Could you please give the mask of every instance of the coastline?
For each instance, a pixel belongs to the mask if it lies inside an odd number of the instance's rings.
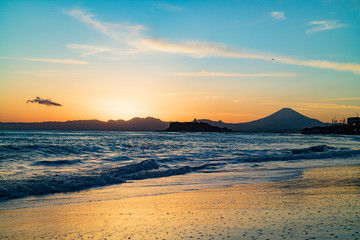
[[[302,178],[269,182],[258,183],[221,188],[113,200],[76,203],[0,211],[0,238],[19,239],[38,239],[42,238],[61,239],[176,239],[288,239],[320,239],[356,239],[360,237],[360,165],[351,166],[305,169]]]

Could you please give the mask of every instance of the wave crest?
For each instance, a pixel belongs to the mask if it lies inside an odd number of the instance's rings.
[[[26,179],[16,180],[0,180],[0,199],[5,200],[7,199],[23,197],[31,195],[41,195],[53,193],[70,192],[78,191],[94,187],[100,187],[115,184],[123,183],[129,180],[137,180],[141,179],[165,177],[184,174],[210,167],[217,164],[206,164],[194,167],[186,166],[168,169],[161,169],[157,161],[152,159],[150,160],[145,160],[141,162],[119,167],[104,169],[94,169],[90,171],[68,174],[58,174],[43,176],[38,176]],[[63,164],[64,159],[60,161],[42,161],[38,164]],[[65,164],[71,164],[70,162],[66,162]]]

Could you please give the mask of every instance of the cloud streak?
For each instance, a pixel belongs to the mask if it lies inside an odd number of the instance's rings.
[[[107,55],[115,56],[119,57],[117,59],[121,58],[126,56],[140,54],[138,53],[143,52],[143,50],[135,48],[122,48],[124,49],[116,48],[112,48],[101,46],[90,45],[78,44],[67,44],[66,47],[76,52],[82,57],[88,57],[94,55],[102,55],[100,56]],[[111,60],[111,57],[107,57],[110,58]]]
[[[270,14],[274,19],[279,20],[284,20],[286,19],[285,14],[284,12],[273,11],[273,12],[270,13]]]
[[[235,73],[217,72],[189,72],[185,73],[175,73],[175,75],[181,76],[185,76],[204,77],[295,77],[299,76],[298,74],[290,73]]]
[[[303,106],[314,108],[321,109],[360,109],[360,106],[350,105],[337,104],[321,103],[303,103]]]
[[[127,49],[112,49],[104,47],[93,46],[77,44],[69,44],[68,47],[79,52],[80,56],[88,56],[102,53],[106,53],[121,57],[127,56],[133,54],[154,53],[152,52],[172,54],[179,54],[195,58],[216,57],[231,58],[254,59],[270,61],[276,63],[303,66],[316,68],[329,69],[340,71],[349,71],[354,73],[360,75],[360,64],[354,63],[341,63],[322,60],[302,60],[294,58],[289,58],[278,56],[271,56],[264,54],[257,54],[230,48],[224,44],[212,42],[194,41],[172,42],[165,39],[157,39],[143,36],[143,31],[147,29],[144,25],[130,25],[105,23],[95,19],[93,15],[79,9],[75,9],[67,13],[76,18],[105,35],[111,38],[127,45]],[[326,28],[331,29],[338,27],[342,27],[345,25],[337,24],[328,24]],[[319,22],[311,22],[314,24],[321,24],[324,20]],[[277,12],[276,16],[281,16],[281,12]],[[322,29],[321,25],[319,28]]]
[[[73,44],[67,44],[67,48],[77,50],[81,57],[88,57],[88,56],[100,53],[109,52],[113,52],[113,49],[105,47],[89,45]]]
[[[297,107],[295,108],[300,108],[308,110],[311,109],[360,109],[360,106],[356,105],[342,104],[331,103],[317,102],[307,102],[298,101],[294,102],[287,102],[288,105],[292,105]],[[282,102],[274,101],[267,101],[260,104],[266,105],[270,105],[272,106],[276,105],[281,106],[285,103]]]
[[[360,97],[345,97],[341,98],[336,98],[324,99],[324,101],[349,101],[356,100],[360,100]]]
[[[25,58],[21,60],[30,61],[34,61],[43,62],[54,63],[71,64],[76,64],[74,65],[83,64],[87,64],[90,62],[76,60],[68,59],[50,59],[34,58]]]
[[[350,71],[356,74],[360,75],[360,64],[354,63],[341,63],[322,60],[301,60],[289,58],[284,58],[280,57],[275,59],[278,61],[278,62],[288,64],[301,66],[305,66],[317,68],[329,69],[341,71]]]
[[[180,11],[184,11],[184,9],[180,7],[166,3],[160,3],[156,4],[157,7],[164,10],[169,11],[176,11],[174,12],[178,11],[176,12]]]
[[[338,23],[338,21],[334,20],[336,21],[312,21],[307,24],[313,26],[313,28],[309,29],[306,33],[319,32],[333,29],[346,27],[346,25],[344,24]]]
[[[78,65],[85,64],[89,64],[89,62],[76,60],[70,59],[53,59],[35,58],[22,58],[4,57],[0,57],[0,59],[18,60],[24,61],[28,61],[45,62],[52,63],[69,64],[73,64]]]
[[[42,105],[51,106],[62,106],[61,104],[51,101],[51,99],[45,99],[38,97],[35,98],[31,100],[27,100],[26,103],[37,103]]]
[[[108,23],[100,21],[94,18],[94,15],[80,9],[74,9],[66,12],[66,14],[72,16],[91,27],[97,30],[103,34],[115,40],[120,41],[129,41],[129,39],[139,37],[143,31],[147,29],[144,25],[117,24],[112,23]]]
[[[257,59],[265,59],[270,60],[271,58],[267,56],[260,55],[237,51],[229,48],[226,45],[217,43],[210,42],[190,41],[175,43],[162,39],[144,39],[138,42],[138,47],[148,51],[155,51],[160,52],[177,54],[181,54],[197,58],[212,57],[240,58]]]

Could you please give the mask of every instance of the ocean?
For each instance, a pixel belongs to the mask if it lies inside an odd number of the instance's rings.
[[[48,204],[59,204],[69,201],[96,201],[94,194],[86,195],[90,191],[98,191],[101,198],[113,199],[219,187],[295,178],[301,177],[303,169],[311,168],[360,164],[360,136],[339,136],[257,133],[252,134],[238,133],[179,133],[157,132],[125,132],[49,131],[0,131],[0,209],[20,208]],[[117,188],[117,194],[108,194],[110,188]]]

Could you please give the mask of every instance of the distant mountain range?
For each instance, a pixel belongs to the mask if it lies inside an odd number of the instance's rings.
[[[165,122],[155,118],[148,117],[146,118],[134,118],[128,121],[122,120],[110,120],[106,122],[98,120],[83,120],[60,122],[47,122],[25,123],[0,123],[0,129],[13,130],[67,130],[90,131],[150,131],[163,130],[169,127],[169,122]]]
[[[21,123],[0,123],[0,130],[66,130],[89,131],[151,131],[164,130],[168,128],[171,122],[165,122],[159,119],[148,117],[146,118],[134,118],[128,121],[122,120],[110,120],[106,122],[97,120],[84,120],[60,122]],[[197,122],[204,122],[216,127],[232,129],[232,131],[247,132],[300,132],[303,128],[317,126],[323,126],[325,124],[318,120],[309,118],[289,108],[284,108],[279,111],[267,117],[247,123],[225,123],[221,121],[213,121],[205,119],[197,120]]]

